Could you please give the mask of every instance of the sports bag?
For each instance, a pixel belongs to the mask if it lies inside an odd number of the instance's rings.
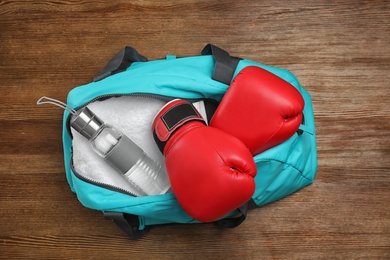
[[[245,220],[248,207],[258,207],[276,201],[312,183],[317,169],[317,162],[314,119],[311,98],[292,73],[283,69],[268,66],[252,61],[231,56],[225,51],[208,43],[199,56],[181,57],[169,55],[162,59],[149,61],[132,47],[127,46],[114,57],[91,83],[71,89],[67,99],[67,105],[77,110],[88,106],[106,121],[119,128],[151,156],[163,162],[163,158],[154,142],[150,129],[150,125],[156,112],[169,101],[176,98],[186,99],[193,102],[202,101],[210,108],[216,107],[228,88],[231,81],[246,66],[257,66],[267,70],[292,84],[303,96],[305,103],[303,120],[297,132],[285,142],[254,156],[258,172],[255,178],[256,188],[251,201],[216,222],[217,225],[225,227],[235,227]],[[103,212],[106,219],[112,220],[133,239],[140,237],[153,225],[173,223],[199,223],[183,211],[172,192],[160,195],[134,197],[132,193],[115,174],[108,173],[110,169],[103,164],[99,165],[99,161],[83,147],[87,145],[73,133],[69,125],[71,114],[65,110],[63,118],[63,137],[64,159],[67,179],[72,191],[76,193],[79,201],[86,207]]]

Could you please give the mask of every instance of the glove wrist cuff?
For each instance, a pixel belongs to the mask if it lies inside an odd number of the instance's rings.
[[[195,107],[190,102],[183,100],[179,99],[175,99],[164,106],[157,114],[153,122],[152,126],[152,130],[155,141],[161,152],[164,153],[165,146],[175,131],[192,121],[203,122],[201,123],[206,124],[204,119]]]

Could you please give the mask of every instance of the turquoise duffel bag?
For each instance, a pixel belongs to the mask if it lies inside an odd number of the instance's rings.
[[[167,56],[163,59],[149,61],[132,47],[126,47],[115,56],[92,83],[74,88],[68,93],[67,104],[77,110],[87,106],[99,112],[99,116],[112,125],[120,125],[125,134],[137,140],[137,144],[147,151],[150,156],[159,157],[157,146],[149,145],[154,141],[148,128],[156,112],[167,102],[175,98],[183,98],[194,102],[201,101],[216,107],[227,90],[232,79],[246,66],[257,66],[265,69],[291,83],[302,95],[305,101],[304,118],[298,131],[293,136],[283,143],[254,156],[258,171],[256,178],[256,189],[251,201],[216,222],[219,226],[230,227],[238,226],[245,219],[248,206],[261,206],[278,200],[312,183],[317,169],[316,138],[313,111],[310,96],[292,73],[283,69],[268,66],[252,61],[231,56],[225,51],[209,43],[202,51],[202,55],[186,57]],[[110,174],[106,173],[104,167],[98,167],[93,161],[92,155],[86,155],[82,148],[81,139],[77,139],[69,126],[70,113],[65,110],[63,120],[63,143],[66,174],[70,187],[83,205],[89,208],[102,211],[106,219],[112,220],[130,236],[135,239],[143,235],[152,225],[174,223],[199,223],[184,212],[171,192],[161,195],[135,197],[118,182],[110,179]]]

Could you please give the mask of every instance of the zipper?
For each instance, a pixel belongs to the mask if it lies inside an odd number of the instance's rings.
[[[75,170],[73,162],[73,154],[71,160],[70,165],[71,169],[76,177],[81,180],[94,185],[107,189],[113,191],[118,192],[135,197],[137,197],[137,195],[119,187],[115,186],[105,183],[94,180],[86,177],[80,174]]]
[[[116,97],[129,96],[141,97],[152,98],[168,102],[174,99],[173,97],[164,96],[156,94],[142,93],[128,93],[130,94],[122,93],[116,93],[112,94],[106,94],[98,96],[89,101],[83,105],[73,108],[75,111],[79,110],[85,107],[89,104],[99,100],[101,101],[105,99]],[[67,118],[66,127],[68,133],[71,137],[73,140],[72,134],[70,128],[70,122],[71,116],[70,114]]]
[[[81,180],[94,185],[100,187],[113,191],[121,193],[135,197],[137,197],[137,195],[129,191],[119,187],[109,184],[98,181],[87,177],[77,172],[74,166],[73,157],[73,151],[70,159],[70,167],[76,177]],[[114,97],[131,96],[144,97],[158,99],[164,101],[169,101],[173,99],[173,98],[165,96],[155,94],[139,93],[121,94],[115,93],[117,94],[107,94],[96,97],[83,105],[74,108],[74,110],[79,110],[85,107],[89,104],[99,100],[102,100]],[[70,127],[70,123],[71,115],[69,115],[67,119],[66,127],[69,134],[72,140],[73,138]],[[72,149],[73,150],[73,146]]]
[[[105,99],[116,97],[128,96],[143,97],[157,99],[163,101],[168,102],[176,98],[173,97],[165,96],[156,94],[144,93],[128,93],[130,94],[122,93],[116,93],[112,94],[106,94],[98,96],[94,98],[88,102],[80,106],[74,108],[74,110],[79,110],[96,101],[101,101]],[[98,181],[87,177],[77,172],[74,166],[73,159],[73,152],[70,159],[70,166],[72,171],[77,178],[81,180],[94,185],[100,187],[113,191],[132,196],[137,198],[137,195],[129,191],[119,187],[109,184]],[[73,138],[70,127],[70,122],[71,116],[70,114],[67,118],[66,126],[68,134],[69,134],[72,140]],[[201,98],[197,99],[186,99],[192,101],[198,101],[203,99]],[[207,100],[215,101],[211,99]],[[217,101],[214,102],[218,103]],[[73,148],[72,146],[72,152]]]
[[[129,96],[141,97],[152,98],[167,102],[171,101],[172,100],[176,97],[172,97],[155,94],[147,93],[128,93],[130,94],[122,93],[117,93],[115,94],[106,94],[98,96],[94,98],[88,102],[83,105],[73,108],[74,110],[78,110],[83,108],[87,106],[87,105],[96,101],[101,101],[105,99],[116,97]],[[72,139],[72,134],[70,128],[70,121],[71,115],[69,115],[67,119],[66,127],[68,133],[71,137]],[[201,98],[197,99],[185,99],[191,102],[199,101],[205,98]],[[216,104],[220,103],[219,102],[215,100],[211,99],[205,99]]]

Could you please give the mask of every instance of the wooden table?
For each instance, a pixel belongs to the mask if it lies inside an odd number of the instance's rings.
[[[361,1],[242,1],[238,0],[230,1],[155,1],[151,0],[133,1],[118,0],[110,1],[67,0],[51,1],[26,1],[0,0],[0,130],[0,258],[51,259],[246,259],[390,259],[390,2],[373,0]],[[70,190],[65,178],[61,139],[62,110],[36,106],[36,100],[44,94],[64,101],[68,93],[73,87],[90,82],[100,71],[108,60],[125,45],[133,46],[150,59],[162,58],[165,54],[196,55],[209,42],[226,49],[231,54],[289,70],[294,73],[312,96],[316,119],[319,168],[314,184],[278,202],[250,211],[247,221],[237,228],[230,230],[219,229],[212,225],[173,225],[155,228],[140,240],[132,241],[110,222],[103,219],[101,213],[83,207]]]

